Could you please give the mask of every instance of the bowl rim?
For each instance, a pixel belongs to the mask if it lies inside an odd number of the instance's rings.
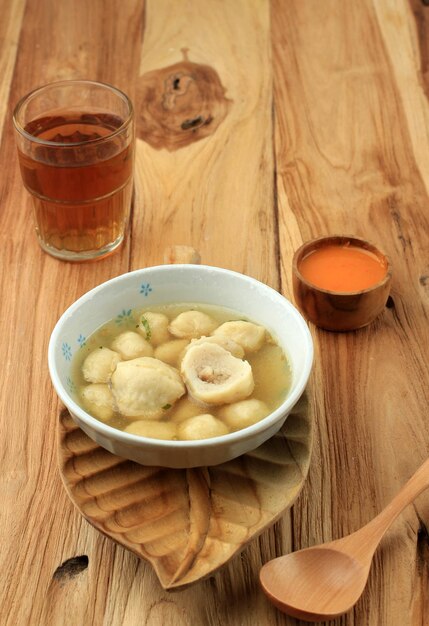
[[[168,449],[172,447],[184,450],[205,447],[213,447],[224,444],[233,444],[267,429],[283,415],[288,414],[299,399],[306,387],[312,368],[314,356],[314,348],[312,336],[307,323],[297,308],[282,294],[263,282],[241,273],[216,266],[185,264],[167,264],[146,267],[121,274],[98,285],[82,295],[66,309],[56,323],[50,337],[48,349],[48,367],[52,383],[56,392],[63,404],[83,422],[95,430],[100,432],[108,439],[112,439],[138,448],[143,442],[146,448]],[[124,281],[133,276],[149,274],[154,271],[166,272],[173,271],[199,271],[204,273],[209,271],[222,275],[231,275],[265,292],[286,307],[295,318],[306,340],[305,345],[306,353],[302,371],[299,377],[295,382],[292,389],[280,406],[256,423],[234,432],[206,439],[194,440],[167,440],[151,438],[126,432],[108,425],[92,416],[78,405],[65,388],[60,380],[55,363],[55,349],[63,325],[79,308],[82,304],[107,287]]]
[[[369,241],[354,235],[326,235],[306,241],[295,251],[292,262],[292,270],[297,279],[310,288],[321,293],[333,296],[351,297],[372,292],[386,285],[392,279],[392,268],[389,256],[377,246]],[[382,279],[370,286],[364,289],[352,291],[347,291],[331,290],[321,287],[305,278],[299,270],[299,264],[304,256],[306,251],[312,248],[318,244],[327,245],[337,243],[349,243],[353,244],[357,247],[366,249],[385,261],[386,265],[386,272]]]

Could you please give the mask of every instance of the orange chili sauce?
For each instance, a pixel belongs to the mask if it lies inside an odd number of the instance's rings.
[[[311,252],[301,260],[298,268],[302,276],[309,282],[320,288],[332,291],[347,292],[359,291],[370,287],[381,281],[387,273],[387,262],[370,251],[350,244],[337,245],[333,244],[321,247]]]

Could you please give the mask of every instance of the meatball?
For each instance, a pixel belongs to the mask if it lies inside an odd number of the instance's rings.
[[[129,360],[140,357],[153,355],[153,347],[139,334],[132,331],[126,331],[117,336],[111,344],[112,349],[120,354],[123,360]]]
[[[170,323],[169,328],[170,333],[176,337],[190,339],[195,338],[199,338],[204,335],[209,335],[217,328],[218,324],[213,318],[206,314],[199,311],[194,311],[186,311],[180,314]]]
[[[120,355],[116,352],[104,347],[102,347],[95,350],[88,355],[82,365],[82,373],[85,380],[94,383],[108,383],[110,380],[112,375],[121,359]]]
[[[170,406],[185,393],[185,387],[177,370],[157,359],[150,357],[143,357],[119,363],[112,377],[112,392],[118,408],[119,412],[128,417],[139,417],[149,419],[159,419]]]

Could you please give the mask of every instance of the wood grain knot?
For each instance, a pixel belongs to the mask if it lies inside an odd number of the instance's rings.
[[[53,579],[60,581],[69,578],[73,578],[79,574],[83,571],[88,567],[89,561],[88,556],[84,555],[80,555],[66,560],[56,569],[53,575]]]
[[[137,89],[137,136],[156,149],[165,148],[170,151],[177,150],[212,134],[226,117],[231,101],[225,97],[225,90],[216,71],[210,66],[194,63],[186,60],[162,69],[149,72],[140,77]]]
[[[428,530],[425,525],[421,522],[421,524],[419,527],[417,534],[417,543],[420,544],[425,543],[423,544],[429,545],[429,535]]]
[[[420,578],[424,577],[424,573],[429,567],[429,536],[428,529],[420,519],[420,526],[417,532],[417,552],[416,557],[417,573]]]

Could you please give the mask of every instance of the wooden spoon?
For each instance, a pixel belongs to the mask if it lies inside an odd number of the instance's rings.
[[[334,618],[350,610],[360,597],[365,587],[374,553],[384,534],[401,511],[429,486],[429,458],[416,472],[386,508],[368,524],[359,530],[341,539],[299,551],[271,560],[262,567],[260,574],[260,582],[265,593],[273,604],[282,611],[296,618],[311,621],[318,621]]]

